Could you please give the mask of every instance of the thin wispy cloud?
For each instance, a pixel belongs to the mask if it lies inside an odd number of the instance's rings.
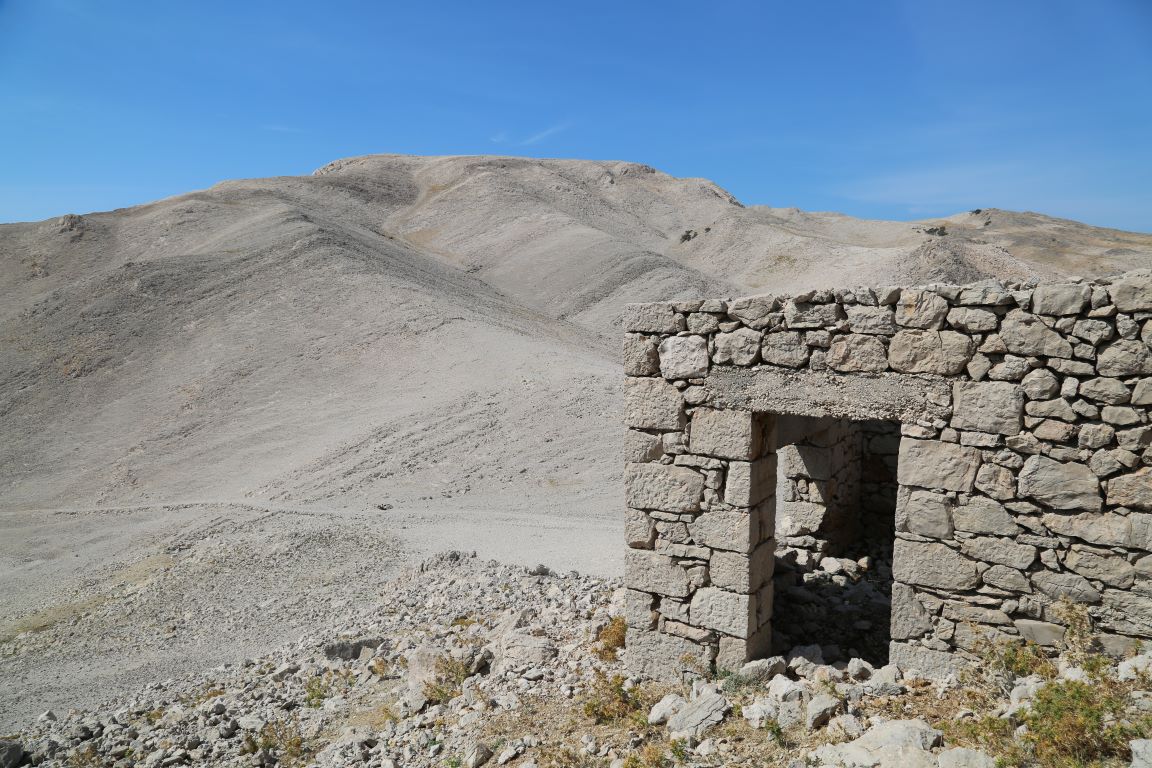
[[[519,142],[520,146],[527,146],[537,144],[570,128],[571,124],[566,122],[553,125],[530,136]]]
[[[493,143],[500,144],[506,143],[508,140],[508,136],[506,131],[499,131],[493,135],[489,137],[489,141]]]

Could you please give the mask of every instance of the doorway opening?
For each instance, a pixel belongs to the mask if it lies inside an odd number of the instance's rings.
[[[900,435],[899,422],[874,420],[860,421],[837,418],[779,415],[777,419],[776,552],[774,581],[773,648],[778,654],[800,645],[820,645],[826,663],[858,657],[877,665],[887,664],[891,609],[892,562],[897,496],[897,463]]]

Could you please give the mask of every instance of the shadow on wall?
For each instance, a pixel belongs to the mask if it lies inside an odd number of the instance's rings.
[[[876,664],[887,663],[892,583],[892,558],[897,490],[896,469],[900,435],[898,423],[782,415],[778,417],[778,474],[776,488],[776,552],[773,649],[781,653],[797,645],[821,644],[826,661],[859,657]]]

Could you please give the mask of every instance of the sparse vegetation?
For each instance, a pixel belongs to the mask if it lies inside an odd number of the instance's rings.
[[[291,767],[305,764],[307,758],[311,753],[302,734],[298,718],[288,718],[269,721],[257,735],[248,734],[244,735],[244,746],[241,754],[254,754],[265,749],[276,757],[278,765]]]
[[[622,674],[609,676],[598,670],[589,691],[583,703],[583,713],[598,724],[622,720],[626,718],[637,719],[642,726],[647,726],[644,717],[646,713],[646,700],[636,688],[630,689],[625,687],[626,679]]]
[[[447,654],[437,657],[435,664],[435,680],[424,685],[423,691],[426,698],[433,703],[444,703],[460,695],[463,682],[469,677],[468,665],[463,660],[457,659]]]
[[[615,661],[618,657],[618,651],[624,648],[625,644],[627,624],[625,618],[617,616],[610,619],[608,623],[598,634],[596,639],[598,644],[594,651],[599,658],[606,661]]]

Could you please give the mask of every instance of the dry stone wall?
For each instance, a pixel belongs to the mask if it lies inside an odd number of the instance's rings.
[[[731,667],[769,651],[776,514],[779,413],[900,421],[889,654],[893,662],[940,674],[990,639],[1021,638],[1045,645],[1060,644],[1064,631],[1057,605],[1063,599],[1087,605],[1110,651],[1119,653],[1152,635],[1152,426],[1152,272],[1142,270],[1109,280],[1033,285],[987,281],[965,286],[890,287],[811,292],[790,298],[768,297],[629,305],[624,318],[627,536],[628,656],[636,670],[671,677],[691,668]],[[865,465],[854,480],[863,488],[877,481]]]

